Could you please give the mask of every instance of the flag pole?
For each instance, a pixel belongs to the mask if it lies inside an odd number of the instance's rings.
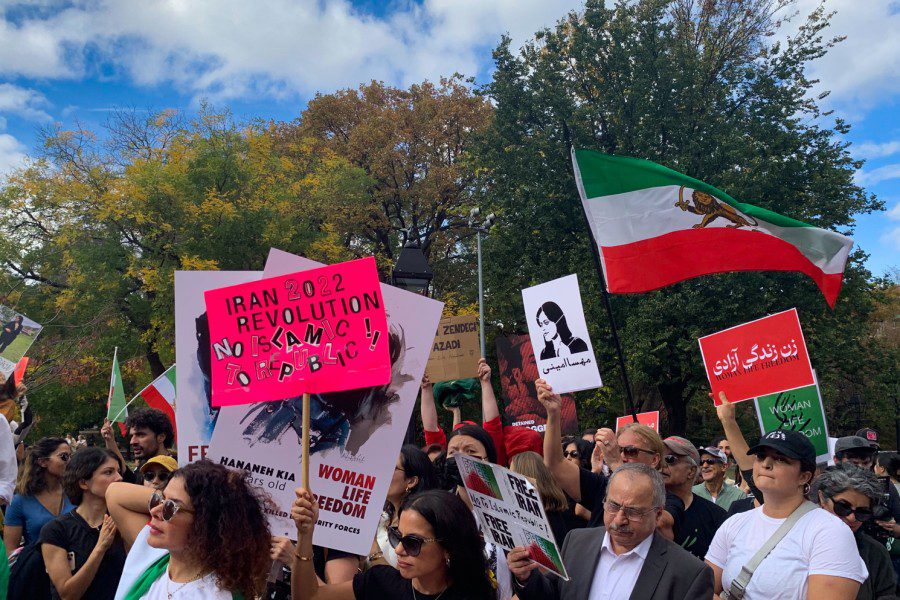
[[[575,156],[574,145],[570,145],[570,150],[576,182],[582,204],[582,214],[585,220],[589,237],[592,256],[599,279],[602,295],[608,318],[622,378],[626,393],[626,411],[630,413],[635,423],[639,422],[637,416],[632,390],[626,367],[624,356],[606,284],[604,271],[602,265],[597,244],[583,203],[583,191],[580,175]]]

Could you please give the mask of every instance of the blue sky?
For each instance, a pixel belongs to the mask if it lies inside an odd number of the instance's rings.
[[[538,30],[583,5],[579,0],[255,0],[33,0],[28,2],[0,0],[0,174],[17,167],[35,148],[38,127],[55,124],[71,128],[76,122],[99,131],[112,108],[125,107],[194,111],[202,98],[231,109],[240,118],[293,119],[316,91],[325,93],[374,79],[401,86],[458,72],[486,81],[491,69],[491,51],[502,33],[509,32],[516,46],[526,41]],[[830,33],[848,38],[810,70],[832,94],[823,103],[854,126],[848,136],[854,156],[868,160],[856,180],[886,203],[887,212],[859,217],[853,238],[870,255],[868,266],[876,276],[900,267],[900,110],[900,0],[825,0],[826,9],[837,11]],[[805,15],[818,5],[818,0],[797,0],[794,8]],[[785,27],[785,35],[798,25],[797,20]]]

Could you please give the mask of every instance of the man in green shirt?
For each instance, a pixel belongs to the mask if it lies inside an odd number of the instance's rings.
[[[700,448],[700,472],[703,482],[692,487],[692,492],[697,495],[713,502],[727,511],[735,500],[746,498],[745,494],[738,487],[724,482],[728,465],[728,458],[723,451],[715,447]]]

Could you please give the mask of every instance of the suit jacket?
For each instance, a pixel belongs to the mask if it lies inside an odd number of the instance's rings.
[[[713,598],[713,573],[710,567],[677,545],[654,532],[654,537],[630,598],[634,600],[709,600]],[[569,576],[568,582],[553,575],[543,575],[534,570],[525,586],[516,585],[518,597],[522,600],[588,600],[596,569],[599,563],[602,542],[605,535],[605,527],[572,530],[565,539],[562,550],[562,558]]]

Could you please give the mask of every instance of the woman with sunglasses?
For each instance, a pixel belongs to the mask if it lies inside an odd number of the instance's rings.
[[[760,507],[731,517],[717,531],[706,554],[706,561],[713,570],[715,593],[730,589],[733,580],[795,510],[807,510],[758,565],[748,583],[743,598],[747,600],[853,600],[868,574],[865,565],[856,550],[856,544],[850,529],[828,511],[813,507],[805,500],[816,469],[816,452],[810,440],[801,431],[777,430],[767,434],[746,452],[754,457],[752,477],[755,484],[764,495],[765,501]]]
[[[72,455],[72,449],[64,438],[49,437],[41,439],[27,450],[23,466],[20,471],[13,500],[6,512],[3,536],[7,554],[11,556],[23,541],[26,546],[38,541],[42,527],[55,518],[72,510],[74,506],[64,494],[61,482],[66,466]]]
[[[389,528],[389,539],[398,557],[397,569],[384,565],[377,565],[355,576],[353,581],[332,585],[321,585],[315,575],[311,560],[313,531],[318,518],[318,506],[309,490],[299,489],[290,514],[297,524],[299,543],[292,570],[292,596],[294,600],[439,600],[488,600],[494,598],[494,589],[489,578],[480,537],[473,514],[457,495],[438,490],[424,491],[409,497],[401,504],[398,526]]]
[[[51,596],[55,599],[77,600],[83,598],[102,600],[113,600],[125,560],[125,548],[112,519],[108,516],[105,496],[109,485],[121,480],[118,459],[111,451],[98,448],[87,448],[77,452],[67,466],[62,483],[66,495],[77,508],[45,525],[40,536],[41,550],[48,575],[53,585]]]
[[[152,488],[158,490],[163,490],[166,486],[173,472],[178,468],[176,460],[170,456],[166,455],[156,455],[150,459],[141,466],[140,471],[143,481],[143,486]]]
[[[881,485],[874,473],[851,464],[828,467],[814,479],[811,487],[810,498],[822,507],[842,520],[854,534],[858,551],[866,566],[869,576],[861,585],[856,600],[869,600],[891,595],[894,591],[896,578],[890,556],[885,546],[861,531],[863,523],[873,518],[872,506],[879,502],[882,494]]]
[[[247,481],[248,473],[232,470],[202,459],[175,471],[163,491],[121,482],[110,485],[107,495],[108,507],[125,542],[130,548],[116,595],[116,600],[174,600],[200,598],[215,600],[254,599],[264,592],[271,564],[270,549],[272,536],[262,508],[263,501]]]

